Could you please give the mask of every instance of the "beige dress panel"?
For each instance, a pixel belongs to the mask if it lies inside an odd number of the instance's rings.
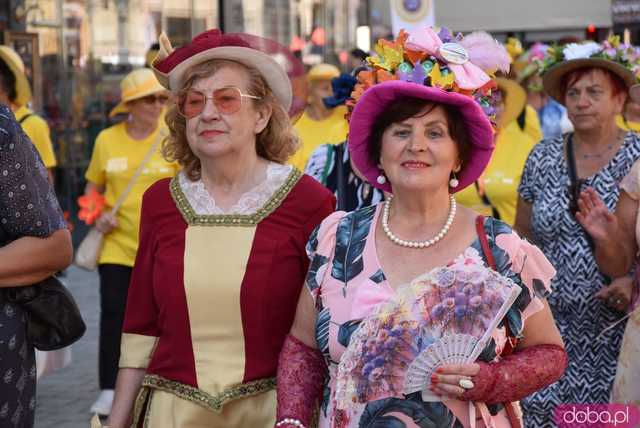
[[[272,390],[255,396],[247,397],[226,403],[220,413],[215,413],[190,401],[182,399],[173,394],[156,389],[151,391],[150,403],[143,427],[181,428],[204,428],[223,427],[228,428],[273,427],[276,421],[276,391]]]
[[[640,406],[640,304],[635,310],[628,320],[623,339],[619,356],[616,374],[611,396],[611,401],[617,403],[632,403]],[[640,161],[637,161],[633,166],[630,172],[622,181],[620,186],[631,198],[637,201],[640,200]],[[640,247],[640,211],[636,221],[636,239]]]

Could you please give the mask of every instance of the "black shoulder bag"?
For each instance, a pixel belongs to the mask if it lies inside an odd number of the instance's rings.
[[[26,318],[26,334],[27,340],[40,350],[49,351],[63,348],[75,342],[83,336],[86,327],[74,298],[67,289],[54,275],[36,284],[28,286],[0,288],[0,302],[8,302],[20,307],[24,311]],[[11,241],[0,227],[0,247]]]
[[[2,294],[5,301],[17,305],[25,312],[26,320],[26,334],[27,340],[40,350],[45,351],[57,350],[70,345],[80,339],[86,331],[86,327],[74,298],[67,289],[54,275],[32,286],[4,288]]]

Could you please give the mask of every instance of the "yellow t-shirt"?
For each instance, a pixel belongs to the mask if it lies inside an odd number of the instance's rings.
[[[615,119],[616,123],[617,126],[621,129],[628,132],[631,131],[636,132],[640,132],[640,122],[626,121],[622,115],[617,115]]]
[[[46,168],[51,168],[56,167],[57,163],[50,135],[50,129],[46,121],[25,106],[20,106],[14,113],[18,122],[27,115],[31,115],[21,123],[22,128],[25,133],[30,139],[36,148]]]
[[[525,127],[524,132],[528,134],[536,143],[543,139],[543,134],[537,111],[530,105],[526,105],[525,110]]]
[[[105,187],[106,210],[110,210],[127,186],[141,162],[159,136],[162,124],[149,136],[143,140],[133,140],[126,131],[125,123],[119,123],[102,131],[97,137],[90,164],[85,175],[87,180],[97,185]],[[178,170],[178,164],[167,162],[160,153],[160,145],[157,152],[152,156],[116,215],[119,227],[106,235],[99,260],[99,264],[118,264],[128,266],[133,266],[137,249],[142,198],[145,191],[155,182],[160,179],[174,176]],[[161,134],[166,135],[164,129]]]
[[[489,200],[500,216],[501,220],[510,225],[514,225],[518,196],[517,189],[520,183],[522,172],[529,153],[537,142],[525,131],[521,130],[518,124],[514,121],[498,134],[496,141],[496,148],[490,161],[482,177],[478,180],[478,184],[484,191]],[[476,189],[475,185],[471,184],[463,190],[455,194],[457,202],[478,212],[485,215],[492,215],[491,206],[484,204]]]
[[[346,140],[348,129],[348,123],[344,117],[347,111],[345,106],[338,106],[332,110],[332,114],[325,119],[320,121],[312,120],[305,111],[294,126],[299,136],[300,142],[300,149],[289,159],[289,163],[303,171],[309,158],[316,148],[323,144],[337,144]]]

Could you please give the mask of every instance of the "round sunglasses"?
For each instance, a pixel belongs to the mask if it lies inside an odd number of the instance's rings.
[[[164,94],[161,94],[157,95],[150,95],[140,98],[140,100],[149,105],[157,103],[164,105],[169,101],[169,96]]]
[[[199,90],[191,88],[178,96],[177,104],[179,113],[188,119],[198,116],[203,110],[208,99],[212,100],[216,108],[220,113],[227,114],[231,114],[237,112],[241,107],[243,97],[258,100],[262,97],[242,93],[240,89],[232,86],[221,88],[213,91],[209,97],[203,92]]]

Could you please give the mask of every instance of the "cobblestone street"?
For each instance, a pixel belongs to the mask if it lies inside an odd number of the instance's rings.
[[[97,272],[86,272],[74,267],[67,269],[67,274],[62,280],[76,298],[87,326],[87,331],[82,339],[73,345],[72,354],[73,361],[70,366],[41,378],[38,384],[36,419],[35,428],[88,428],[90,419],[89,408],[98,395],[97,372],[97,350],[99,311],[99,293]]]

